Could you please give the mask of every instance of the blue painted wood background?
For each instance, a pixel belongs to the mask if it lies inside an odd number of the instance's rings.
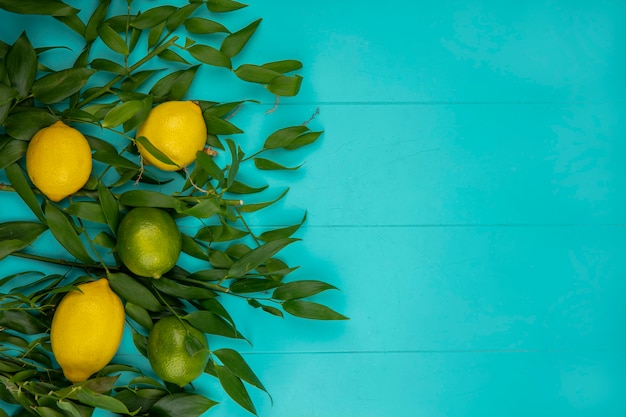
[[[284,253],[290,263],[302,265],[297,277],[323,279],[342,289],[316,298],[351,317],[350,322],[315,322],[287,317],[283,320],[234,304],[241,330],[254,346],[237,345],[273,396],[273,402],[262,392],[252,392],[261,417],[464,416],[626,416],[626,236],[624,229],[626,214],[626,5],[622,1],[529,0],[525,2],[475,1],[333,1],[256,0],[228,20],[235,28],[263,16],[263,23],[241,59],[254,64],[293,57],[305,63],[303,91],[297,98],[282,100],[274,114],[264,113],[274,106],[273,96],[265,95],[261,106],[246,108],[233,121],[247,131],[265,135],[285,123],[298,124],[320,110],[309,126],[326,132],[310,151],[293,156],[291,162],[306,162],[298,172],[270,177],[273,185],[292,188],[275,216],[258,214],[254,227],[296,223],[306,209],[309,221],[299,234],[303,241]],[[10,43],[26,28],[35,47],[72,41],[60,25],[37,17],[1,15],[0,39]],[[217,101],[242,99],[259,92],[244,82],[228,92],[212,81],[215,70],[202,71],[189,96]],[[205,415],[218,417],[250,415],[228,400],[209,377],[198,382],[199,389],[221,403]],[[29,217],[26,207],[7,193],[0,195],[1,220]],[[3,276],[24,266],[21,261],[5,260],[0,264]],[[141,361],[127,337],[119,354]],[[134,3],[151,7],[165,1],[143,1]]]

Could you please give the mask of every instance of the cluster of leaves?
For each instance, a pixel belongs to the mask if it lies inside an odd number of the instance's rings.
[[[151,377],[149,372],[132,364],[113,363],[84,383],[72,384],[65,380],[50,351],[49,332],[53,312],[63,295],[85,281],[106,275],[113,290],[124,300],[128,323],[138,352],[146,356],[147,335],[155,322],[165,314],[175,314],[213,338],[245,339],[222,301],[224,296],[242,299],[252,307],[275,316],[289,315],[317,320],[339,320],[347,318],[324,305],[305,299],[335,287],[320,280],[290,280],[285,278],[296,269],[277,257],[280,251],[298,240],[294,235],[306,220],[257,233],[248,224],[246,217],[283,199],[287,191],[266,201],[242,205],[242,195],[262,194],[269,186],[252,186],[240,180],[242,168],[261,170],[295,170],[263,156],[270,152],[295,150],[315,142],[323,132],[310,130],[305,124],[282,128],[268,135],[249,157],[232,137],[244,133],[230,119],[246,101],[218,102],[198,99],[208,128],[208,152],[199,152],[191,170],[181,170],[172,177],[144,168],[137,156],[136,139],[130,136],[158,102],[185,99],[200,65],[226,68],[225,79],[232,73],[240,80],[259,84],[273,96],[295,96],[299,91],[302,77],[291,74],[303,66],[295,60],[233,66],[233,62],[260,25],[260,19],[232,32],[214,18],[246,6],[233,0],[191,0],[184,6],[162,5],[140,11],[128,0],[127,13],[112,16],[111,0],[100,0],[85,23],[75,8],[58,0],[0,0],[0,8],[12,13],[49,15],[80,36],[85,45],[69,68],[52,69],[44,65],[40,56],[58,48],[34,48],[25,31],[11,44],[0,41],[0,166],[9,182],[0,186],[1,191],[16,193],[33,214],[27,219],[0,223],[0,260],[10,256],[29,260],[29,269],[0,279],[0,399],[17,407],[14,416],[88,417],[96,408],[123,415],[198,416],[217,403],[189,387],[179,388]],[[24,155],[32,134],[58,120],[104,133],[86,136],[93,150],[94,172],[83,190],[57,204],[48,200],[32,186],[24,169]],[[183,229],[183,252],[204,266],[191,272],[179,265],[158,280],[139,277],[124,268],[116,254],[116,232],[121,217],[132,207],[157,207],[168,211],[179,220],[192,220],[196,226]],[[249,386],[268,392],[239,352],[232,348],[213,349],[205,373],[216,378],[229,396],[246,410],[257,414],[248,391]],[[52,258],[38,252],[37,239],[48,232],[67,256]],[[31,268],[39,260],[62,267],[62,273],[47,273]],[[171,162],[145,138],[138,139],[158,160]],[[218,46],[193,40],[208,34]],[[162,192],[164,185],[181,185],[173,192]],[[154,61],[167,68],[154,69],[148,65]],[[114,55],[95,54],[99,49]],[[124,140],[121,146],[111,135]],[[187,349],[197,348],[191,340]]]

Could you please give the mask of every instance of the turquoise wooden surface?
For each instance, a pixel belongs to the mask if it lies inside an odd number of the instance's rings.
[[[399,1],[390,5],[377,2],[296,2],[285,0],[257,0],[229,21],[242,24],[260,16],[265,19],[242,60],[261,63],[286,57],[303,60],[305,82],[301,96],[282,100],[274,114],[265,114],[275,103],[269,94],[260,106],[243,109],[235,121],[245,130],[263,137],[284,122],[300,123],[320,109],[310,126],[327,131],[311,152],[293,155],[289,162],[307,162],[299,172],[272,177],[272,183],[292,189],[275,216],[258,214],[253,227],[294,223],[306,208],[309,221],[300,234],[304,241],[284,252],[289,261],[302,265],[298,276],[320,278],[341,287],[341,292],[318,297],[352,318],[349,322],[323,323],[261,315],[243,305],[232,304],[242,330],[255,346],[238,345],[273,396],[273,405],[263,393],[253,392],[261,416],[283,417],[380,416],[626,416],[626,317],[624,309],[625,282],[626,144],[626,7],[622,1],[530,1],[515,5],[496,1]],[[35,46],[58,44],[61,26],[34,17],[1,15],[0,39],[10,43],[26,28]],[[210,81],[221,72],[209,68],[201,73],[208,81],[195,84],[190,95],[215,100],[244,98],[257,92],[244,82],[228,92]],[[198,388],[221,403],[206,416],[244,416],[248,414],[222,395],[210,378],[200,379]],[[1,194],[0,220],[28,218],[31,214],[10,194]],[[0,263],[4,275],[24,267],[13,258]],[[141,361],[127,337],[119,354]]]

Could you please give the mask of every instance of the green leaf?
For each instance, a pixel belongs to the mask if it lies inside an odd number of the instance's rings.
[[[43,224],[34,222],[14,221],[10,222],[0,223],[0,260],[3,259],[11,253],[23,249],[29,245],[42,233],[49,228]]]
[[[194,17],[186,20],[185,23],[185,27],[189,32],[197,34],[229,33],[230,32],[226,27],[219,23],[215,21],[199,17]]]
[[[182,100],[186,94],[190,87],[195,77],[197,71],[200,65],[197,65],[181,71],[180,73],[173,82],[171,90],[167,96],[168,100],[173,101]]]
[[[206,288],[184,285],[164,277],[153,281],[153,284],[156,289],[164,293],[180,298],[188,300],[197,300],[217,297],[216,296],[215,292]]]
[[[196,155],[196,163],[202,166],[210,176],[216,180],[219,186],[223,185],[224,179],[224,174],[222,170],[212,158],[203,151],[198,151]]]
[[[145,329],[149,331],[153,328],[153,323],[149,313],[146,309],[135,304],[131,302],[126,302],[125,307],[125,311],[127,315],[139,324]]]
[[[243,339],[243,336],[226,320],[210,311],[201,310],[190,313],[182,317],[195,327],[206,333],[230,338]]]
[[[207,252],[207,248],[201,245],[194,239],[190,236],[183,233],[181,233],[182,237],[182,251],[187,254],[198,259],[209,261],[209,257]]]
[[[109,225],[111,232],[116,235],[120,219],[119,204],[115,197],[108,187],[101,183],[98,183],[97,190],[101,208],[107,224]]]
[[[9,181],[21,198],[40,221],[45,224],[46,220],[42,210],[22,168],[16,162],[4,168]]]
[[[123,123],[123,129],[126,133],[136,128],[145,121],[147,117],[153,106],[153,100],[152,96],[148,96],[141,100],[142,105],[140,109],[130,118]]]
[[[110,4],[110,0],[101,0],[96,8],[91,15],[84,30],[84,38],[87,43],[93,42],[97,38],[98,34],[97,30],[100,25],[104,22]]]
[[[231,163],[228,169],[228,174],[226,182],[226,188],[230,187],[236,177],[239,167],[239,162],[243,159],[243,155],[240,148],[236,146],[231,138],[225,139],[231,154]]]
[[[4,327],[23,334],[32,335],[42,333],[47,330],[47,326],[40,320],[24,310],[0,310],[0,327]]]
[[[264,232],[259,235],[259,239],[260,239],[266,242],[283,238],[289,237],[295,233],[302,225],[306,220],[306,213],[305,213],[300,223],[282,228],[271,230]]]
[[[174,162],[166,155],[153,145],[149,140],[149,139],[143,136],[141,136],[136,138],[136,142],[142,146],[153,156],[159,161],[165,164],[172,165],[182,169],[179,165]]]
[[[235,350],[227,348],[222,348],[212,352],[222,363],[226,367],[235,375],[244,381],[266,392],[267,391],[262,383],[241,355]]]
[[[150,28],[148,36],[148,47],[149,49],[155,47],[161,38],[165,30],[166,22],[164,21],[155,26],[151,28]]]
[[[290,300],[303,298],[315,295],[326,290],[336,290],[337,288],[327,283],[316,280],[301,280],[287,283],[277,288],[271,297],[278,300]]]
[[[203,63],[210,65],[219,67],[232,68],[232,65],[229,57],[219,50],[210,46],[201,44],[195,44],[190,47],[187,50],[194,58]]]
[[[112,50],[120,54],[125,55],[129,55],[129,50],[128,46],[124,40],[108,23],[103,23],[99,25],[97,30],[98,34],[104,43],[106,45]]]
[[[21,0],[17,1],[13,0],[0,0],[0,8],[14,13],[25,14],[33,14],[55,16],[66,16],[76,14],[79,10],[57,0]]]
[[[212,12],[217,13],[229,12],[237,10],[242,8],[247,7],[247,5],[233,0],[208,0],[206,4],[208,9]]]
[[[266,185],[259,187],[253,187],[243,183],[235,179],[228,189],[228,193],[241,194],[249,194],[258,193],[268,188],[268,186]]]
[[[293,167],[287,167],[271,160],[263,158],[253,158],[256,168],[263,170],[295,170],[300,169],[301,165]]]
[[[266,140],[264,144],[264,149],[274,149],[283,148],[287,146],[296,139],[296,138],[309,130],[306,126],[300,126],[294,126],[280,129],[272,133]]]
[[[302,68],[302,63],[297,60],[280,60],[282,61],[277,61],[264,64],[261,66],[270,70],[275,71],[282,74],[300,69]]]
[[[74,201],[67,207],[66,212],[76,217],[86,220],[102,224],[106,224],[106,219],[103,212],[101,205],[96,202],[90,201]]]
[[[166,396],[157,401],[150,410],[150,415],[156,417],[199,417],[217,403],[199,394],[185,393],[177,393]]]
[[[166,49],[158,55],[161,59],[172,62],[177,62],[186,64],[190,63],[178,54],[170,49]]]
[[[91,67],[97,70],[105,71],[121,75],[127,75],[128,71],[125,67],[115,62],[108,59],[102,58],[97,58],[91,61]]]
[[[109,110],[102,121],[102,126],[106,128],[113,128],[118,126],[135,116],[144,106],[143,100],[131,100],[118,105]]]
[[[170,15],[167,19],[167,23],[166,25],[169,31],[173,31],[183,24],[188,17],[200,6],[200,3],[192,3],[180,8]]]
[[[319,320],[345,320],[349,318],[336,312],[328,307],[317,303],[296,299],[285,301],[282,305],[283,309],[288,313],[296,317]]]
[[[230,292],[240,294],[261,292],[276,288],[278,286],[282,285],[282,283],[278,281],[264,279],[250,278],[242,278],[238,279],[231,284],[229,288]]]
[[[244,64],[237,68],[234,72],[237,77],[244,81],[257,83],[264,84],[269,84],[274,78],[282,76],[282,74],[273,70],[260,66],[249,64]]]
[[[141,168],[139,165],[123,157],[116,152],[112,152],[104,150],[97,150],[92,156],[94,160],[95,160],[114,167],[139,171]]]
[[[177,10],[175,6],[165,5],[164,6],[160,6],[149,9],[139,15],[132,21],[131,25],[138,29],[145,29],[152,28],[158,25],[163,22]]]
[[[147,207],[170,208],[180,212],[184,211],[186,206],[183,202],[172,196],[154,191],[144,190],[132,190],[124,192],[120,195],[119,200],[120,204],[133,207]]]
[[[299,148],[310,144],[315,142],[319,138],[323,132],[321,130],[316,132],[311,132],[305,133],[297,137],[297,138],[287,145],[286,145],[284,149],[289,150],[294,150]]]
[[[300,239],[286,238],[266,243],[250,251],[232,265],[229,270],[228,276],[233,277],[241,277],[243,276],[268,260],[285,247]]]
[[[58,118],[50,113],[45,109],[34,109],[25,110],[12,113],[6,120],[4,124],[5,128],[7,134],[14,138],[24,140],[30,140],[34,134],[43,128],[49,126],[58,120]]]
[[[30,89],[34,82],[37,70],[37,55],[28,38],[25,31],[22,33],[15,42],[9,49],[5,57],[5,66],[7,75],[11,82],[11,86],[18,92],[19,96],[23,98],[28,96]],[[9,0],[11,4],[23,4],[23,2],[16,2]],[[0,0],[0,5],[7,0]]]
[[[154,74],[161,70],[155,69],[150,70],[138,71],[132,74],[122,82],[121,89],[123,91],[135,91]]]
[[[258,414],[247,391],[240,378],[235,375],[232,371],[224,366],[216,365],[217,374],[221,385],[226,393],[239,405],[246,410],[256,415]]]
[[[141,283],[127,274],[121,273],[108,273],[107,276],[110,286],[118,295],[126,300],[146,309],[150,311],[157,312],[161,311],[162,307],[159,301],[149,289]]]
[[[7,86],[3,84],[0,84],[0,106],[2,106],[6,104],[11,102],[16,96],[17,98],[18,92],[14,88]]]
[[[246,204],[240,207],[239,210],[241,212],[252,212],[260,210],[274,204],[283,198],[288,193],[289,189],[286,189],[283,193],[273,200],[265,202],[259,203]]]
[[[297,95],[300,89],[302,81],[302,77],[298,75],[292,76],[283,76],[275,78],[271,81],[267,87],[268,91],[278,96],[285,96],[285,97]]]
[[[89,79],[96,71],[88,68],[80,67],[67,69],[50,74],[35,81],[32,87],[32,91],[35,98],[41,102],[47,104],[57,103],[69,97],[83,88]]]
[[[75,229],[68,218],[64,213],[48,201],[45,206],[45,214],[48,221],[48,225],[52,234],[55,238],[71,255],[88,264],[92,264],[94,263],[87,251]]]
[[[188,216],[199,218],[207,218],[211,217],[220,212],[221,209],[219,203],[218,199],[215,197],[207,197],[202,200],[198,203],[193,206],[183,211],[182,213]]]
[[[131,413],[122,402],[108,395],[96,393],[82,386],[77,392],[77,397],[80,402],[87,405],[109,411],[115,413],[119,413],[129,415],[135,415],[139,410]]]
[[[244,132],[233,124],[225,120],[215,116],[208,114],[204,114],[204,118],[207,126],[207,132],[211,134],[220,135],[229,135],[242,133]]]
[[[4,143],[3,147],[0,141],[0,169],[5,168],[17,161],[26,153],[28,142],[22,140],[18,140],[9,138]]]
[[[227,57],[231,58],[237,55],[243,48],[255,32],[262,19],[258,19],[240,30],[230,34],[223,40],[220,50]]]

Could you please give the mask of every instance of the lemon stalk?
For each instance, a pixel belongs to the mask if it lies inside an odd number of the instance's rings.
[[[124,75],[118,75],[107,83],[107,84],[99,88],[90,95],[76,105],[76,108],[82,108],[82,107],[110,91],[111,88],[125,77]],[[167,42],[153,50],[129,68],[129,74],[135,71],[155,56],[161,53],[170,46],[171,46],[178,40],[178,36],[174,36],[167,41]]]

